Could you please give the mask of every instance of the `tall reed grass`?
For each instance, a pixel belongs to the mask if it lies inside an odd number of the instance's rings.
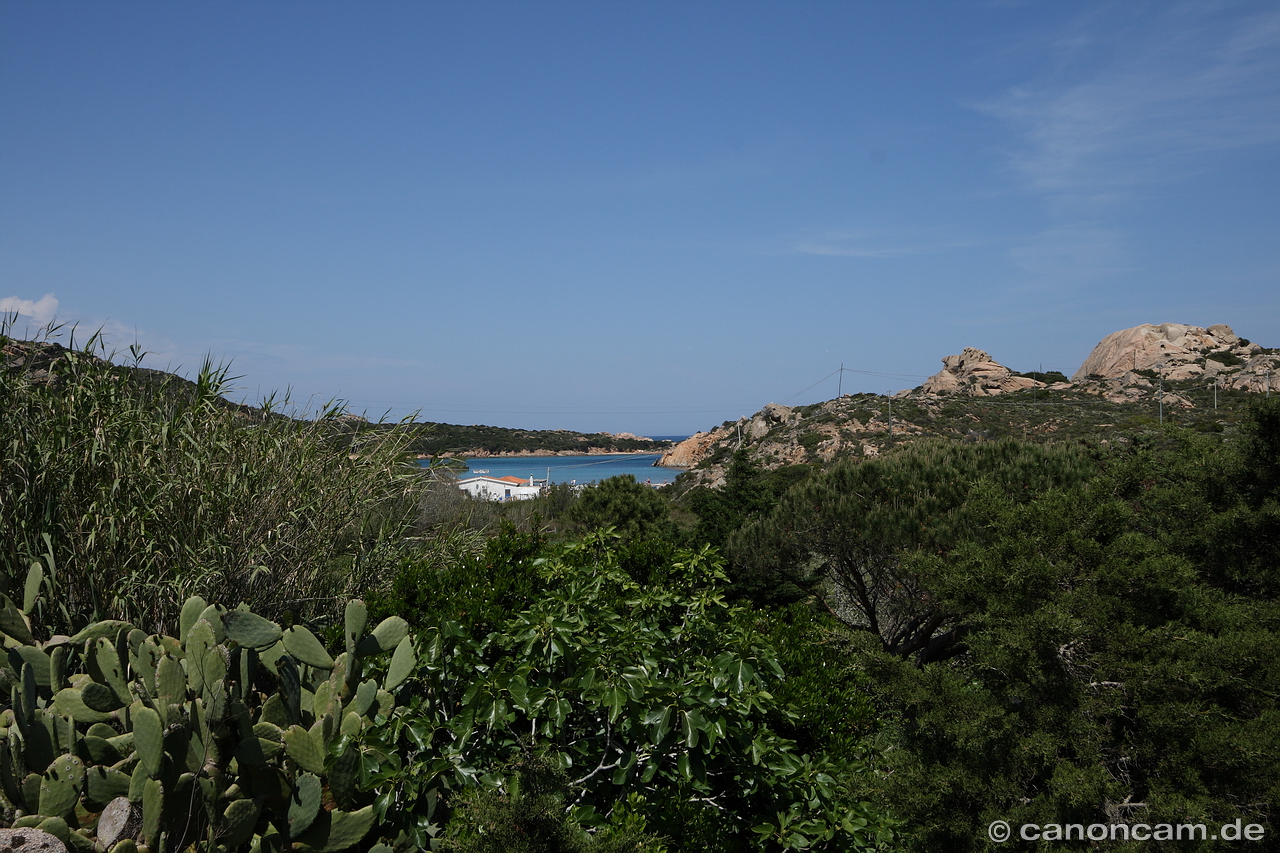
[[[52,326],[36,343],[9,340],[0,328],[6,363],[0,370],[0,586],[17,598],[32,561],[44,562],[50,611],[36,617],[47,633],[73,630],[93,619],[120,618],[157,631],[166,631],[187,596],[197,593],[215,601],[245,601],[268,618],[303,616],[360,586],[395,546],[416,512],[420,470],[405,461],[409,430],[359,431],[331,404],[306,421],[278,414],[288,401],[270,401],[259,410],[232,404],[223,398],[232,379],[225,368],[206,362],[194,382],[138,367],[141,354],[134,348],[130,367],[109,363],[99,337],[65,349],[54,340],[62,330]]]

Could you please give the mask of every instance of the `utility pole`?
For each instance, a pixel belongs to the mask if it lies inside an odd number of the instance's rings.
[[[838,382],[838,397],[842,396],[842,381],[844,368],[841,362],[840,367]]]
[[[1220,379],[1215,379],[1213,387],[1214,391],[1214,407],[1215,413],[1218,409],[1218,386],[1220,382]]]
[[[891,441],[893,435],[893,427],[892,404],[892,397],[888,397],[888,436]]]
[[[1163,426],[1163,361],[1158,365],[1159,373],[1158,397],[1159,407],[1159,424]]]

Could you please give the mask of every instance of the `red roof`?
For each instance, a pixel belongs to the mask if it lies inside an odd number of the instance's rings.
[[[502,482],[520,486],[530,485],[530,481],[511,476],[496,477],[482,474],[471,477],[462,478],[459,482],[469,482],[476,479],[481,479],[496,482]]]

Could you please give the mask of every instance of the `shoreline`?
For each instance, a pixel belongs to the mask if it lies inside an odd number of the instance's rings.
[[[491,452],[481,449],[457,452],[447,452],[435,455],[427,454],[417,454],[415,458],[422,459],[440,458],[445,459],[506,458],[547,458],[581,456],[632,455],[663,455],[665,449],[629,450],[614,450],[596,447],[590,447],[583,449],[553,451],[541,449],[537,450],[503,451]]]

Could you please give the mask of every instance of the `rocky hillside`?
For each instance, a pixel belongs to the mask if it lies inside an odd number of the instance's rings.
[[[972,440],[1009,436],[1037,439],[1096,436],[1105,441],[1125,442],[1168,421],[1211,431],[1229,430],[1252,394],[1267,393],[1270,382],[1280,394],[1280,352],[1240,338],[1226,325],[1203,327],[1168,323],[1123,329],[1104,338],[1069,380],[1063,373],[1016,373],[976,347],[942,359],[943,369],[916,388],[893,395],[854,394],[817,404],[794,408],[771,403],[755,414],[695,435],[666,452],[658,464],[689,468],[682,485],[720,484],[732,453],[741,446],[767,470],[789,465],[828,463],[840,458],[878,455],[888,445],[927,435]]]

